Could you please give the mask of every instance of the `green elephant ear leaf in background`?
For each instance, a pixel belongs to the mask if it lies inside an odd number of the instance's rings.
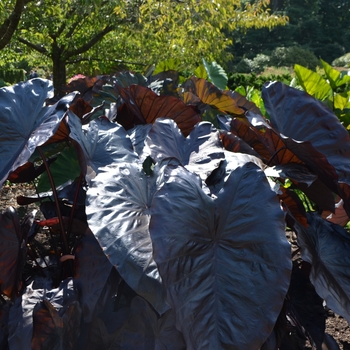
[[[350,82],[350,76],[346,75],[341,75],[341,72],[335,69],[330,65],[326,62],[324,60],[320,59],[320,60],[325,71],[327,77],[331,86],[334,91],[339,87],[340,87],[345,84]]]
[[[298,79],[299,84],[302,86],[303,90],[312,96],[322,101],[327,99],[332,93],[332,89],[329,83],[324,79],[317,73],[310,70],[309,69],[295,63],[294,71]]]
[[[203,58],[202,60],[209,79],[215,86],[223,90],[225,90],[227,85],[228,79],[228,77],[226,73],[222,67],[217,63],[215,61],[211,63],[209,63]],[[201,78],[205,78],[207,77],[203,77]]]

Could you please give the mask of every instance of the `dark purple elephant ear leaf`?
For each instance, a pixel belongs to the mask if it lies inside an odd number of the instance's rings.
[[[25,243],[21,231],[19,218],[14,208],[8,208],[4,213],[0,214],[0,284],[1,292],[12,299],[17,296],[22,284],[21,274],[24,261],[24,253]]]
[[[159,162],[164,159],[169,158],[175,158],[186,168],[200,176],[203,181],[218,167],[220,163],[225,157],[221,142],[219,137],[219,133],[210,122],[201,122],[195,125],[189,135],[185,138],[176,124],[173,120],[160,118],[153,125],[145,141],[144,155],[150,155],[155,162]]]
[[[113,266],[105,255],[95,237],[90,230],[87,230],[76,250],[74,264],[74,283],[80,295],[80,301],[85,322],[91,322],[94,317],[99,313],[105,298],[111,297],[112,289],[107,287],[107,282],[110,277],[113,286],[114,283],[114,291],[117,289],[118,279],[114,279],[114,274],[111,273]]]
[[[301,255],[303,260],[309,262],[312,266],[310,274],[310,279],[313,284],[318,295],[326,301],[328,307],[338,314],[342,316],[350,323],[350,258],[349,254],[350,248],[350,237],[348,232],[342,227],[325,220],[316,213],[307,213],[308,225],[308,229],[296,223],[295,227],[298,238],[298,244],[301,248]]]
[[[37,146],[44,144],[54,133],[76,95],[76,93],[72,93],[59,100],[56,104],[49,106],[45,106],[45,101],[52,96],[53,90],[52,81],[41,79],[34,79],[27,82],[14,85],[14,86],[0,89],[0,137],[1,141],[0,154],[0,186],[3,184],[10,172],[27,162],[27,161]]]
[[[286,137],[286,145],[303,161],[313,169],[330,188],[344,199],[347,211],[350,212],[350,137],[348,132],[341,123],[335,114],[321,102],[304,92],[293,88],[279,82],[275,82],[264,86],[262,92],[262,96],[273,127]],[[299,142],[299,146],[295,141]]]
[[[317,349],[321,349],[325,331],[325,311],[323,305],[323,300],[316,292],[310,281],[309,276],[311,265],[304,261],[300,264],[298,261],[294,261],[291,281],[286,302],[288,315],[296,325],[300,328],[300,332],[304,333],[310,341]]]
[[[147,301],[138,296],[136,296],[131,303],[129,317],[124,327],[121,344],[121,348],[127,350],[140,349],[149,350],[147,349],[172,350],[182,350],[186,349],[183,337],[180,331],[176,329],[175,325],[174,310],[169,310],[160,317],[157,314]]]
[[[188,349],[259,349],[271,332],[282,307],[289,283],[291,268],[290,246],[285,237],[284,216],[276,196],[271,190],[264,173],[254,164],[250,162],[233,170],[228,177],[221,191],[212,197],[205,195],[198,177],[179,166],[168,167],[165,171],[166,182],[156,194],[153,202],[150,229],[154,250],[154,258],[157,263],[167,294],[167,300],[176,314],[176,327],[183,333]],[[268,221],[268,226],[261,224]]]
[[[86,212],[89,226],[101,246],[103,251],[128,285],[137,293],[146,299],[161,314],[170,308],[164,301],[161,279],[153,255],[152,242],[149,233],[150,210],[153,196],[158,186],[157,182],[160,177],[156,169],[152,176],[146,176],[140,163],[134,162],[133,164],[123,163],[115,163],[100,169],[101,170],[92,181],[87,193],[87,199]]]

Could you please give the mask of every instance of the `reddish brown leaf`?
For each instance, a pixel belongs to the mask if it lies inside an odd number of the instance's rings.
[[[303,226],[308,227],[305,208],[304,207],[301,201],[297,195],[294,192],[287,189],[282,186],[280,186],[281,192],[283,193],[278,195],[280,200],[285,204],[289,211],[296,220],[303,225]]]
[[[33,334],[31,344],[31,348],[34,350],[51,349],[55,347],[69,350],[71,349],[75,349],[80,330],[80,322],[81,310],[78,302],[73,302],[68,308],[64,315],[61,317],[58,312],[48,300],[44,300],[44,301],[36,305],[33,312]],[[61,346],[57,346],[59,343]]]
[[[220,131],[220,137],[224,147],[226,150],[234,152],[239,152],[253,155],[260,158],[259,154],[243,140],[234,134],[233,134],[224,130]]]
[[[123,125],[127,129],[138,124],[154,123],[157,118],[169,118],[174,120],[177,124],[179,128],[186,137],[189,134],[195,124],[196,124],[202,120],[195,107],[185,105],[182,101],[175,97],[171,96],[159,96],[148,88],[138,85],[132,85],[131,87],[127,88],[116,87],[124,101],[123,107],[118,110],[117,121]]]
[[[83,116],[88,113],[92,110],[92,106],[82,98],[77,98],[70,106],[70,110],[74,113],[75,113],[81,120]]]
[[[281,135],[273,129],[267,125],[258,129],[252,125],[245,119],[237,118],[233,118],[231,124],[231,132],[235,134],[249,144],[260,156],[269,165],[296,163],[304,163],[285,145],[285,139],[281,137]]]
[[[9,175],[8,180],[11,182],[16,183],[20,183],[31,182],[45,171],[45,166],[46,165],[42,164],[39,166],[35,166],[33,162],[28,162],[23,165],[19,167],[13,172]],[[54,162],[57,158],[58,157],[54,157],[49,159],[48,158],[47,162],[49,165]]]

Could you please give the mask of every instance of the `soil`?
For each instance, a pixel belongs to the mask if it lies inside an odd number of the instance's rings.
[[[32,186],[25,185],[4,185],[0,190],[0,214],[7,208],[11,206],[17,209],[20,217],[22,217],[28,212],[36,208],[35,203],[21,208],[17,203],[16,198],[20,195],[33,195],[35,192]],[[340,350],[350,350],[350,327],[347,321],[342,317],[336,314],[332,310],[328,310],[326,322],[326,333],[333,337],[338,345]],[[295,243],[295,236],[291,233],[286,233],[293,246]],[[312,347],[306,342],[296,349],[312,349]],[[330,346],[327,348],[321,350],[332,350],[336,348]]]

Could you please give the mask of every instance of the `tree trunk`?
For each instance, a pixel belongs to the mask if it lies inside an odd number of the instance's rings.
[[[64,94],[62,87],[66,85],[66,58],[63,53],[63,50],[54,43],[52,47],[52,52],[53,74],[53,82],[55,93],[55,95],[61,96],[65,95]]]

